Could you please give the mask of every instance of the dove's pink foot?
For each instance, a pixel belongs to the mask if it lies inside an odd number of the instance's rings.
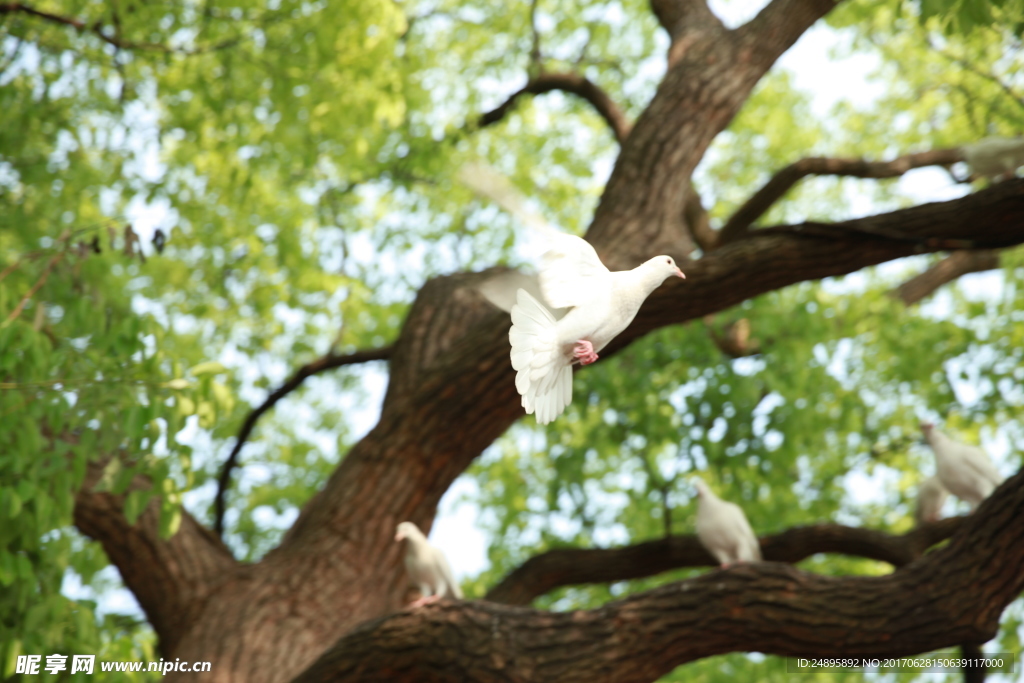
[[[730,563],[726,562],[727,563],[722,563],[720,566],[721,569],[726,569],[730,567],[731,565]]]
[[[416,608],[425,605],[434,603],[440,600],[440,595],[431,595],[429,596],[424,596],[416,600],[409,605],[410,608]]]
[[[588,365],[597,361],[599,357],[597,353],[594,351],[592,343],[586,340],[579,340],[574,348],[574,352],[575,358],[579,361],[581,365]]]

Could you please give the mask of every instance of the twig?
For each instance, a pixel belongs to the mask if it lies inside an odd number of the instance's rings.
[[[675,476],[671,479],[665,479],[656,472],[653,466],[647,459],[646,455],[639,454],[642,465],[647,474],[651,486],[659,492],[661,498],[663,517],[663,521],[665,529],[665,537],[672,537],[672,510],[668,499],[671,486],[675,480]]]
[[[802,159],[781,170],[740,208],[719,231],[718,240],[719,246],[744,236],[752,224],[780,199],[800,180],[808,175],[835,175],[864,178],[887,178],[898,177],[915,168],[933,165],[946,166],[962,160],[962,151],[958,148],[933,150],[901,156],[888,162],[875,162],[859,159],[822,158],[814,157]]]
[[[939,55],[981,78],[995,84],[1020,107],[1024,110],[1024,97],[1013,91],[1012,88],[993,73],[981,69],[965,59],[954,56],[946,51],[940,49],[929,40],[931,46]]]
[[[957,251],[932,266],[925,271],[901,284],[892,294],[901,299],[907,307],[920,301],[942,286],[966,274],[999,268],[1000,258],[998,252],[993,250],[977,250],[975,251]]]
[[[14,309],[0,326],[0,328],[5,328],[16,319],[32,296],[45,284],[53,268],[63,257],[65,252],[60,252],[52,257],[45,267],[42,274],[36,282],[22,298]]]
[[[536,13],[539,0],[532,0],[530,5],[529,20],[532,37],[532,41],[530,55],[530,62],[532,66],[536,68],[536,72],[538,75],[543,73],[542,55],[540,47],[540,34],[536,22]]]
[[[0,281],[3,281],[8,275],[19,267],[25,260],[37,258],[43,255],[44,252],[30,252],[23,255],[4,269],[0,274]]]
[[[282,385],[268,396],[266,400],[246,417],[240,430],[234,447],[222,467],[218,480],[218,488],[214,503],[215,512],[214,529],[219,536],[223,535],[224,528],[225,496],[230,483],[232,471],[236,466],[241,449],[253,430],[258,419],[284,397],[299,387],[308,377],[330,369],[372,361],[389,359],[393,351],[394,345],[360,351],[345,355],[339,355],[331,352],[301,367]]]
[[[543,73],[531,78],[523,88],[509,96],[507,100],[495,109],[480,116],[477,125],[482,128],[497,123],[511,110],[521,96],[525,94],[543,94],[556,90],[560,90],[574,94],[588,101],[610,126],[618,142],[623,143],[631,129],[631,125],[623,112],[607,93],[587,78],[578,73]]]

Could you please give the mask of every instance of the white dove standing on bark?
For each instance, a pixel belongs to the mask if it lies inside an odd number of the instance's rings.
[[[559,416],[572,399],[572,364],[588,365],[596,361],[601,350],[630,324],[646,298],[670,276],[686,277],[669,255],[657,256],[629,271],[610,272],[602,263],[593,247],[582,238],[557,231],[530,209],[507,179],[481,163],[463,167],[459,175],[461,181],[475,191],[500,205],[534,230],[547,243],[538,279],[542,302],[528,290],[537,288],[525,286],[517,289],[511,310],[512,326],[509,333],[511,366],[517,371],[516,386],[527,414],[536,414],[537,423],[548,424]],[[484,285],[480,290],[493,303],[503,308],[502,296],[493,291],[515,281],[506,275]]]
[[[949,494],[937,476],[930,476],[919,485],[915,514],[915,518],[918,524],[939,521],[942,508]]]
[[[417,526],[411,522],[403,522],[398,525],[395,538],[396,542],[407,540],[405,560],[406,569],[410,580],[420,591],[421,597],[409,605],[415,607],[434,602],[446,597],[461,599],[463,595],[456,582],[447,560],[439,549],[431,545]]]
[[[972,173],[994,180],[1003,180],[1013,177],[1017,169],[1024,165],[1024,137],[1010,138],[994,136],[961,146],[961,150]]]
[[[942,484],[948,491],[962,500],[968,502],[972,511],[1002,482],[1003,478],[984,451],[980,448],[954,441],[934,427],[932,423],[923,422],[920,426],[925,440],[934,452],[936,463],[937,476]]]
[[[704,547],[720,562],[722,569],[739,562],[759,562],[762,558],[759,543],[742,509],[730,502],[721,500],[700,478],[694,478],[694,484],[697,490],[698,504],[696,527],[698,537]]]

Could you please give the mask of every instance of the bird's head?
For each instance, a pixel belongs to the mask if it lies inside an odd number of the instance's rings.
[[[662,276],[662,280],[671,276],[674,276],[685,279],[685,275],[677,265],[672,257],[665,255],[661,255],[649,260],[647,263],[658,272]]]
[[[419,529],[414,523],[406,521],[399,524],[396,531],[395,541],[399,542],[406,539],[415,537],[418,535],[422,535]]]
[[[709,489],[704,481],[699,477],[694,477],[691,482],[696,490],[696,495],[698,499],[703,498],[709,493]]]
[[[919,425],[923,436],[923,440],[926,444],[929,442],[932,436],[935,425],[931,422],[926,421],[922,421]]]

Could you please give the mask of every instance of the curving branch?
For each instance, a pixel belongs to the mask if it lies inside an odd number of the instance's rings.
[[[1000,258],[998,250],[964,250],[954,252],[925,271],[901,284],[892,294],[898,297],[908,306],[915,304],[928,296],[940,287],[966,274],[1000,268]]]
[[[394,346],[393,345],[374,349],[369,349],[343,355],[331,352],[301,367],[283,384],[269,395],[261,405],[251,411],[244,421],[232,450],[222,467],[218,480],[218,488],[214,503],[215,514],[214,529],[218,536],[223,536],[226,506],[225,497],[230,484],[232,471],[236,467],[240,452],[255,426],[259,418],[283,398],[296,389],[309,377],[325,371],[349,365],[390,359]]]
[[[913,169],[933,165],[949,165],[962,160],[963,156],[960,148],[951,148],[904,155],[887,162],[875,162],[859,159],[822,158],[818,157],[805,158],[790,165],[780,171],[740,207],[719,231],[717,244],[724,244],[740,238],[749,231],[750,226],[779,200],[800,180],[809,175],[833,175],[877,179],[898,177]]]
[[[366,623],[341,639],[295,681],[299,683],[388,681],[596,682],[645,683],[663,676],[679,665],[717,654],[754,651],[781,656],[902,656],[988,640],[997,633],[1001,612],[1024,588],[1024,474],[1018,474],[1005,483],[971,515],[963,519],[948,545],[885,576],[839,577],[817,575],[786,564],[768,562],[739,565],[630,596],[595,609],[555,613],[483,602],[456,602],[403,611]]]
[[[532,600],[557,588],[572,585],[614,582],[651,576],[674,569],[718,566],[717,562],[703,547],[695,535],[669,537],[619,548],[603,549],[555,549],[530,558],[489,591],[484,599],[494,602],[515,605],[528,605]],[[965,518],[955,517],[920,526],[903,535],[893,535],[881,531],[831,524],[795,527],[781,533],[760,537],[760,544],[765,561],[797,563],[817,553],[836,553],[883,561],[899,568],[910,563],[935,544],[950,537],[961,525]]]
[[[568,92],[588,101],[609,125],[617,141],[622,144],[631,131],[631,125],[625,114],[606,92],[583,75],[572,73],[540,73],[530,79],[523,88],[510,95],[508,99],[496,108],[480,116],[477,126],[484,127],[495,124],[508,114],[521,96],[528,94],[537,95],[557,90]]]

